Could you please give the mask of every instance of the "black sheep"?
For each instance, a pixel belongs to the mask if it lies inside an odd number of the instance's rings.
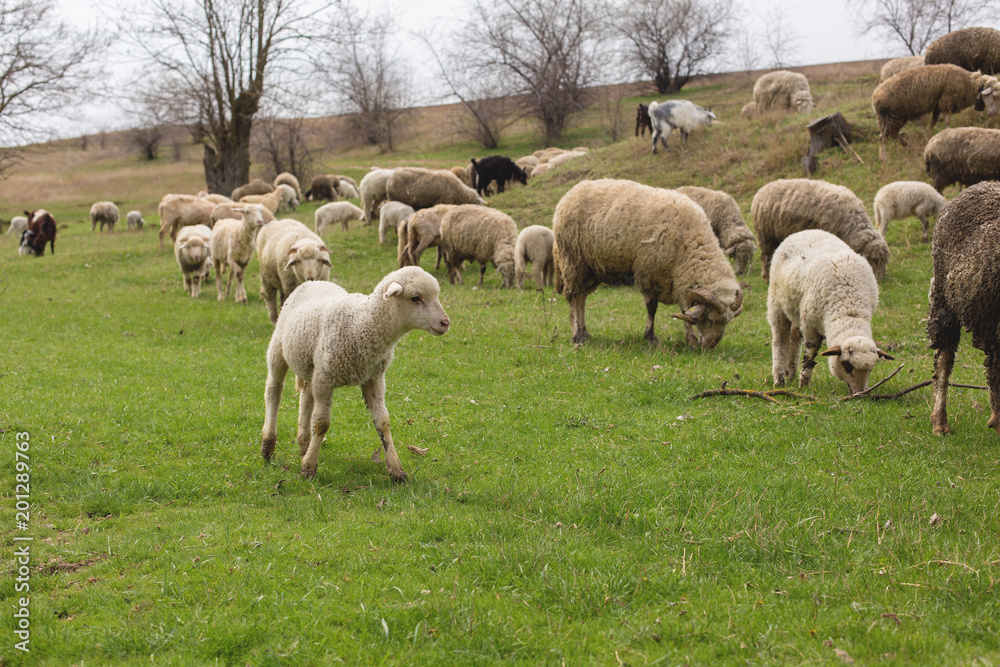
[[[484,195],[491,182],[496,182],[498,194],[504,192],[506,183],[512,180],[516,180],[523,184],[527,184],[527,174],[512,160],[507,156],[493,155],[480,160],[472,159],[475,185],[477,192],[480,196]]]

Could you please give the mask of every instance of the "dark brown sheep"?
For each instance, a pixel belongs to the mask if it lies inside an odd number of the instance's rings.
[[[925,169],[932,179],[933,185],[936,190],[943,193],[944,188],[956,182],[968,186],[987,180],[1000,180],[1000,130],[967,127],[961,128],[945,129],[930,139],[924,151]]]
[[[937,39],[928,46],[925,53],[925,64],[953,64],[970,71],[978,70],[984,73],[995,75],[1000,73],[1000,31],[986,27],[973,27],[953,31]]]
[[[936,224],[933,236],[933,272],[927,330],[931,348],[935,350],[935,367],[934,380],[935,398],[931,418],[934,434],[950,433],[946,411],[947,388],[963,326],[972,334],[972,345],[986,354],[984,365],[990,393],[991,415],[987,426],[1000,432],[1000,308],[1000,230],[1000,184],[992,181],[972,186],[950,202]]]

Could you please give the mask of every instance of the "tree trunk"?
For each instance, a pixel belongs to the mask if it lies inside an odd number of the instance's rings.
[[[203,162],[207,189],[211,192],[229,195],[233,189],[249,182],[250,154],[250,143],[253,115],[256,111],[259,94],[254,96],[244,93],[233,106],[233,118],[229,125],[209,133],[214,137],[217,149],[205,141]]]

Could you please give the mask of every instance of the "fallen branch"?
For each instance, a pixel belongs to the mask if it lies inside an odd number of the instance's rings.
[[[901,364],[898,368],[885,378],[877,383],[860,392],[854,393],[840,400],[845,401],[860,398],[867,396],[877,388],[883,384],[884,384],[893,377],[903,368],[905,364]]]
[[[869,394],[865,396],[871,400],[892,400],[897,399],[913,391],[933,384],[933,380],[927,380],[892,394]],[[949,387],[974,389],[983,390],[987,390],[988,386],[972,385],[957,383],[949,383]],[[842,400],[847,400],[852,397],[848,397]],[[860,397],[863,395],[859,394],[855,397]]]
[[[785,389],[777,389],[766,391],[761,391],[741,389],[730,389],[726,387],[725,381],[720,389],[708,390],[689,398],[692,400],[713,396],[742,396],[758,398],[765,400],[772,403],[777,403],[774,396],[785,396],[810,400],[814,401],[818,399],[814,396],[796,393]]]

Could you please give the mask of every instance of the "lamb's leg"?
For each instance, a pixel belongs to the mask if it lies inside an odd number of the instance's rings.
[[[299,410],[297,430],[297,440],[300,452],[300,457],[305,457],[311,441],[311,420],[314,407],[314,400],[310,382],[304,382],[301,389],[299,399]]]
[[[803,338],[800,329],[794,326],[790,326],[789,333],[789,340],[787,352],[787,373],[786,377],[790,379],[796,376],[798,369],[799,356],[802,349]]]
[[[265,284],[262,279],[260,292],[260,296],[266,303],[270,320],[272,324],[276,324],[278,315],[277,302],[277,288],[269,284]]]
[[[212,260],[215,268],[217,292],[217,300],[224,301],[228,293],[228,286],[225,293],[222,286],[223,267],[225,266],[220,260]]]
[[[479,277],[478,287],[482,288],[485,274],[487,267],[487,263],[480,262],[480,279]]]
[[[935,370],[933,378],[934,388],[934,405],[932,410],[931,419],[934,434],[943,435],[951,432],[947,421],[946,406],[948,384],[954,361],[956,347],[938,349],[935,354],[934,366]],[[991,408],[993,405],[992,400],[993,394],[991,389]]]
[[[362,385],[363,396],[381,440],[381,444],[385,454],[387,471],[395,482],[406,482],[407,476],[403,470],[391,437],[389,414],[384,402],[385,388],[384,374],[370,381]]]
[[[532,261],[532,276],[536,286],[536,290],[543,290],[545,283],[545,274],[544,276],[545,266],[544,262]]]
[[[918,214],[921,224],[921,239],[923,243],[929,243],[929,222],[927,214]]]
[[[658,307],[658,301],[656,296],[644,296],[645,304],[647,312],[647,320],[644,337],[647,342],[653,345],[659,345],[659,340],[654,332],[655,317]]]
[[[585,325],[585,315],[586,301],[588,293],[582,290],[571,292],[568,290],[568,286],[564,286],[564,294],[566,295],[570,310],[570,320],[572,336],[572,343],[581,344],[590,338]]]
[[[800,386],[804,387],[808,386],[811,380],[813,369],[816,365],[815,358],[822,343],[823,337],[817,333],[812,331],[803,331],[799,334],[804,340],[804,344],[802,356],[802,366],[800,374]],[[794,343],[794,333],[792,341]]]
[[[183,285],[186,293],[191,297],[192,290],[192,286],[191,284],[192,278],[189,274],[185,273],[182,276]]]
[[[438,246],[437,249],[437,258],[435,266],[435,271],[439,270],[441,263],[443,255],[442,247]]]
[[[311,390],[313,405],[311,423],[311,435],[309,445],[302,457],[301,474],[303,478],[313,478],[316,474],[321,446],[330,425],[330,418],[332,387],[329,383],[322,381],[317,382],[314,374],[313,380],[302,392]]]
[[[268,374],[265,386],[265,417],[262,434],[261,454],[265,460],[270,460],[276,444],[276,425],[277,415],[280,404],[284,381],[288,367],[278,347],[271,345],[268,350],[267,358],[268,366]]]
[[[788,363],[789,336],[792,322],[782,313],[774,310],[769,302],[769,317],[772,334],[772,377],[775,387],[782,387],[790,377]]]
[[[234,291],[234,299],[236,303],[247,303],[247,296],[244,285],[244,276],[245,268],[241,266],[237,262],[230,260],[230,281],[231,283],[235,276],[236,288]],[[229,292],[227,284],[227,297]]]

